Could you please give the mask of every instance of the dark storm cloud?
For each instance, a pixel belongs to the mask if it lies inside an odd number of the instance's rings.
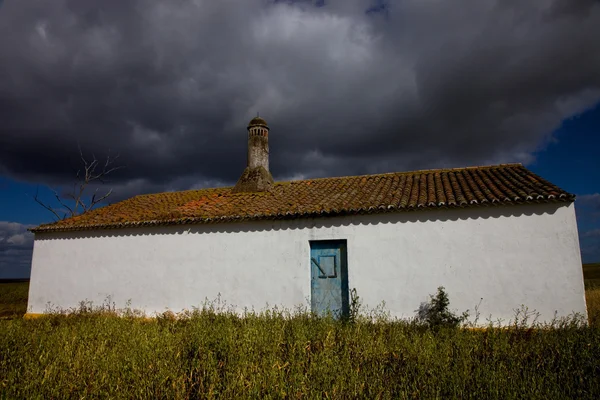
[[[30,271],[33,241],[33,234],[27,231],[30,226],[14,222],[0,221],[0,279],[5,278],[22,278],[28,276]]]
[[[551,138],[550,133],[566,117],[581,112],[600,100],[600,5],[595,1],[399,1],[344,0],[320,2],[226,1],[126,1],[6,1],[0,12],[0,172],[20,179],[55,184],[69,182],[79,164],[77,141],[85,151],[103,157],[110,148],[127,167],[113,176],[117,199],[142,192],[230,184],[237,179],[245,165],[245,124],[259,110],[270,124],[271,166],[276,179],[282,179],[514,161],[529,162]]]

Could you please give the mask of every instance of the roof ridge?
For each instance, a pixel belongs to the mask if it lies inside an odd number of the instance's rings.
[[[311,181],[318,181],[348,178],[376,177],[394,175],[411,175],[432,172],[447,172],[467,170],[475,170],[495,168],[500,167],[523,166],[523,163],[504,163],[499,164],[476,166],[424,169],[417,170],[390,172],[371,174],[349,175],[300,179],[297,180],[275,181],[274,186]],[[139,194],[132,197],[130,199],[147,196],[154,196],[169,193],[177,193],[196,192],[212,190],[221,190],[232,189],[234,185],[225,186],[174,191],[166,191],[153,193]]]
[[[169,191],[165,191],[152,193],[148,193],[135,195],[132,197],[128,199],[123,200],[123,201],[131,199],[138,197],[150,196],[154,196],[164,194],[185,193],[190,192],[194,192],[214,190],[229,189],[233,188],[233,186],[220,186],[218,187],[211,187],[196,189],[177,190]]]
[[[309,178],[296,180],[282,181],[276,181],[274,185],[281,184],[285,184],[309,181],[324,180],[347,178],[375,177],[393,175],[405,175],[430,172],[444,172],[464,170],[474,170],[487,169],[501,167],[512,167],[519,166],[523,167],[523,163],[502,163],[504,164],[499,164],[479,166],[456,167],[448,168],[441,168],[427,169],[404,171],[390,172],[371,174],[336,176],[329,177]]]

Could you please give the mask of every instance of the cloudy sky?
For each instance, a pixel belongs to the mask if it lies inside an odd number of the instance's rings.
[[[32,238],[25,228],[52,220],[52,215],[32,200],[37,188],[47,202],[53,201],[47,187],[60,188],[71,183],[80,162],[77,144],[88,157],[119,153],[123,168],[112,175],[113,201],[142,193],[228,185],[236,182],[245,165],[246,124],[258,111],[270,124],[271,169],[276,180],[515,162],[519,162],[576,195],[583,260],[600,261],[600,98],[600,2],[593,0],[386,0],[168,0],[53,0],[0,0],[0,222],[0,276],[28,275]]]

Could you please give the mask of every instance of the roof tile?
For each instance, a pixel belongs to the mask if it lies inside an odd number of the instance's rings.
[[[504,164],[495,166],[431,170],[371,175],[315,179],[275,183],[271,191],[254,193],[233,193],[231,187],[142,195],[71,218],[33,228],[33,232],[85,230],[162,225],[235,221],[253,219],[268,219],[330,216],[334,215],[416,209],[436,209],[469,206],[534,203],[561,201],[573,201],[575,197],[528,170],[520,164]]]

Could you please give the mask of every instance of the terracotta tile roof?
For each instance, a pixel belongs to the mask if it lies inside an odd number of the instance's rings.
[[[493,166],[430,170],[357,176],[312,179],[276,183],[271,192],[251,193],[232,193],[231,187],[140,195],[124,201],[91,211],[85,214],[32,229],[33,232],[84,230],[143,226],[291,218],[343,215],[349,214],[463,207],[474,207],[563,201],[568,202],[573,201],[575,197],[528,170],[520,164],[505,164]]]

